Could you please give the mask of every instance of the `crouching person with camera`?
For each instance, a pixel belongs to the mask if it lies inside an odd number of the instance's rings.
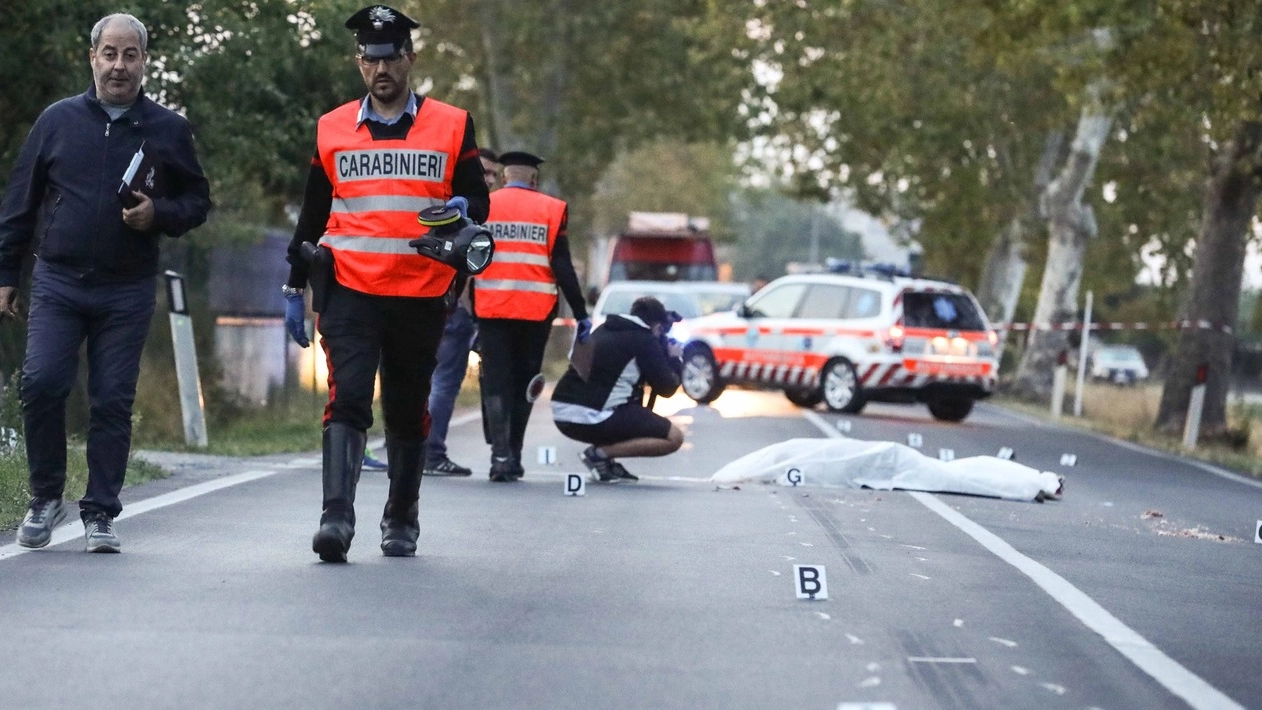
[[[634,302],[629,315],[612,315],[590,335],[592,349],[590,370],[584,378],[572,364],[557,384],[552,397],[553,419],[559,431],[568,438],[591,445],[580,455],[593,480],[610,483],[639,480],[618,462],[619,458],[661,456],[677,451],[683,443],[683,432],[671,422],[642,405],[644,387],[649,386],[655,395],[670,396],[679,388],[682,373],[681,347],[667,337],[670,326],[681,318],[655,298],[643,297]]]

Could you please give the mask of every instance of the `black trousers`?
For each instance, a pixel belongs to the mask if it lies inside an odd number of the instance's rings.
[[[21,388],[31,492],[34,497],[61,498],[66,483],[66,448],[65,403],[76,377],[80,346],[87,342],[89,422],[86,450],[89,473],[86,493],[80,502],[81,515],[102,512],[114,517],[122,511],[119,494],[123,486],[131,444],[133,407],[143,348],[155,307],[156,279],[149,277],[125,283],[88,284],[37,260],[32,281],[26,353]]]
[[[329,370],[329,396],[323,424],[344,423],[364,432],[373,424],[372,405],[376,378],[379,368],[381,376],[381,398],[386,436],[401,441],[422,440],[428,433],[427,401],[439,343],[441,339],[446,316],[442,298],[412,298],[369,295],[335,285],[329,293],[327,304],[317,321]]]
[[[484,407],[484,416],[505,420],[487,422],[487,430],[491,440],[493,457],[512,456],[515,462],[519,463],[526,428],[533,405],[525,400],[529,381],[541,371],[544,354],[551,328],[551,319],[536,321],[485,318],[478,321],[479,332],[478,339],[481,362],[481,383],[483,402],[493,397],[500,397],[503,407]],[[506,436],[508,441],[495,441]]]

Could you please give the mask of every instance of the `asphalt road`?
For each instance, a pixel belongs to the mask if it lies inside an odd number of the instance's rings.
[[[105,708],[327,707],[538,708],[1073,708],[1262,707],[1262,546],[1252,540],[1262,513],[1262,484],[983,406],[963,425],[939,425],[920,407],[873,406],[850,421],[852,438],[902,440],[921,433],[926,452],[951,447],[958,458],[1013,447],[1019,462],[1066,475],[1065,498],[1044,505],[949,495],[753,485],[732,489],[704,482],[723,463],[784,438],[836,435],[837,414],[803,413],[771,393],[728,392],[710,409],[676,398],[658,404],[689,430],[686,449],[668,458],[625,462],[645,479],[637,485],[588,485],[585,497],[563,496],[564,474],[579,471],[579,445],[565,441],[538,408],[526,448],[556,446],[558,464],[527,463],[527,477],[518,484],[490,484],[485,477],[488,454],[472,414],[459,419],[450,441],[453,458],[478,470],[470,479],[427,479],[422,489],[421,553],[416,559],[383,558],[376,526],[387,489],[383,473],[364,472],[358,496],[359,530],[346,565],[320,564],[309,547],[319,514],[318,458],[314,454],[245,460],[168,456],[174,477],[127,490],[122,555],[84,555],[79,523],[60,528],[51,547],[31,554],[0,544],[0,628],[10,651],[0,665],[0,708],[70,707],[85,702]],[[830,598],[811,601],[794,598],[793,564],[824,565]],[[1059,464],[1066,452],[1078,456],[1074,468]]]

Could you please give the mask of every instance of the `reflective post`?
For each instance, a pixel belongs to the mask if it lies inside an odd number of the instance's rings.
[[[208,442],[205,420],[203,395],[200,384],[192,324],[188,311],[184,276],[169,270],[164,273],[169,309],[169,315],[186,443],[191,446],[206,447]]]
[[[1062,416],[1066,386],[1067,374],[1067,351],[1063,350],[1058,354],[1057,363],[1053,375],[1053,384],[1051,402],[1051,413],[1054,418],[1058,419]]]
[[[1196,384],[1192,387],[1191,391],[1183,440],[1183,449],[1188,450],[1195,449],[1199,436],[1199,432],[1205,399],[1208,366],[1205,362],[1198,366],[1196,373]]]

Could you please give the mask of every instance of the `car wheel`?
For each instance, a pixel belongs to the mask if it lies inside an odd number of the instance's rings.
[[[825,366],[821,378],[821,391],[822,399],[830,411],[848,413],[858,413],[866,404],[860,391],[857,375],[852,364],[843,358],[829,361]]]
[[[684,354],[681,386],[685,394],[700,404],[708,404],[718,398],[724,389],[724,385],[719,378],[717,366],[711,352],[706,347],[693,345],[686,348]]]
[[[970,413],[974,405],[974,400],[967,398],[939,398],[928,401],[929,412],[938,420],[953,422],[963,421]]]
[[[785,390],[785,395],[790,402],[799,407],[806,408],[813,408],[823,400],[823,394],[820,388],[791,388]]]

